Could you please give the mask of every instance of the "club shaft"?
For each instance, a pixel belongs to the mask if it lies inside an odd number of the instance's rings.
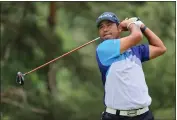
[[[50,61],[32,70],[28,72],[24,73],[24,75],[26,75],[35,71],[53,62],[54,62],[59,59],[71,53],[84,47],[87,45],[88,45],[94,42],[99,39],[101,38],[99,37],[86,43],[68,52]]]

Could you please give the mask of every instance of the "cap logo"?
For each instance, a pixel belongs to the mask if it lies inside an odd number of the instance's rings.
[[[104,14],[100,16],[99,19],[103,18],[104,17],[113,17],[113,15],[109,14]]]

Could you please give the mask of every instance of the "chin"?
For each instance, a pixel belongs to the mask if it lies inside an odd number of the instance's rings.
[[[104,38],[102,39],[104,40],[113,39],[117,39],[113,37],[106,37]]]

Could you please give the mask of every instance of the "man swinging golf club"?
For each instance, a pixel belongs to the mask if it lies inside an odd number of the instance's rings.
[[[96,52],[97,60],[100,71],[102,75],[103,84],[105,88],[105,92],[104,101],[106,108],[102,115],[102,119],[105,120],[153,120],[153,116],[148,107],[151,103],[151,98],[148,93],[148,89],[146,84],[144,75],[141,64],[146,61],[157,57],[161,55],[166,51],[166,47],[163,44],[159,37],[157,36],[138,19],[136,17],[120,22],[115,14],[110,12],[106,12],[100,15],[96,21],[99,33],[99,37],[80,46],[52,60],[30,71],[23,74],[20,72],[17,73],[16,82],[21,85],[25,84],[24,83],[24,76],[44,67],[49,64],[54,62],[73,52],[82,48],[100,39],[104,41],[97,46]],[[145,44],[137,45],[141,40],[143,36],[142,33],[145,35],[149,42],[148,46]],[[120,34],[124,31],[130,31],[130,35],[126,37],[120,38]]]
[[[153,114],[151,112],[148,107],[151,103],[151,98],[148,92],[148,88],[146,84],[144,73],[142,67],[142,63],[149,60],[157,57],[166,52],[166,48],[158,36],[156,35],[148,28],[137,18],[127,19],[120,22],[116,15],[111,12],[105,12],[100,15],[96,21],[97,26],[98,30],[99,36],[102,41],[96,48],[96,57],[100,72],[101,72],[103,85],[104,85],[104,99],[105,109],[102,115],[102,120],[154,120]],[[137,45],[142,39],[143,35],[144,34],[150,44],[143,44]],[[130,35],[126,36],[127,37],[120,38],[120,34],[124,31],[130,31]]]

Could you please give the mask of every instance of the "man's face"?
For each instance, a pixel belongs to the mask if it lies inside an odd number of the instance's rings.
[[[98,28],[99,32],[99,35],[102,40],[111,39],[115,39],[119,38],[120,32],[119,32],[117,24],[113,22],[109,21],[102,21],[99,26]]]

